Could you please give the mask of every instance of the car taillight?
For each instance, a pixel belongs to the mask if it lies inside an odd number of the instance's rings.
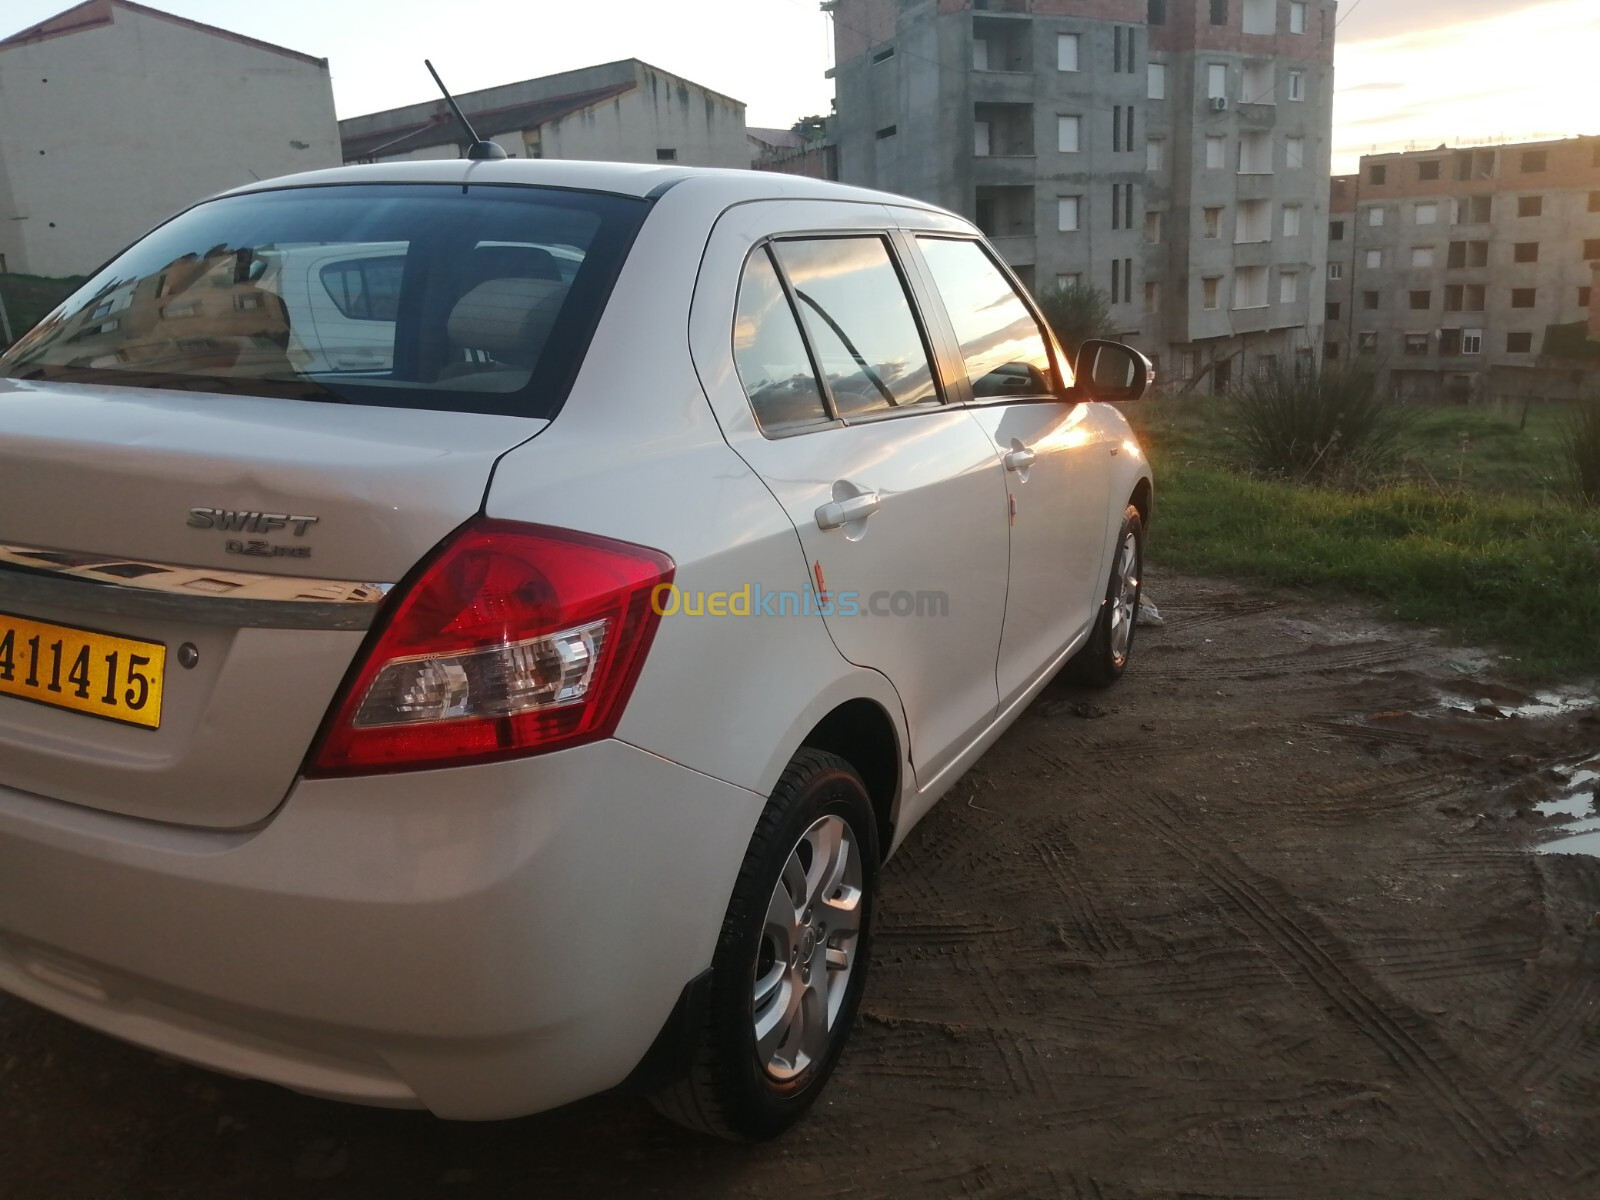
[[[659,622],[651,590],[672,580],[674,563],[656,550],[563,529],[479,518],[460,528],[434,555],[403,594],[391,598],[386,622],[335,702],[306,772],[313,777],[417,769],[538,753],[608,737],[616,727]]]

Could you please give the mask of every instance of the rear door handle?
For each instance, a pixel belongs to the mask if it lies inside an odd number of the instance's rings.
[[[830,502],[821,506],[816,510],[815,517],[819,529],[826,530],[837,528],[847,523],[865,518],[881,508],[881,498],[877,492],[867,492],[843,500]]]
[[[1024,448],[1010,450],[1004,457],[1004,464],[1006,471],[1017,472],[1027,469],[1036,461],[1036,455],[1033,450]]]

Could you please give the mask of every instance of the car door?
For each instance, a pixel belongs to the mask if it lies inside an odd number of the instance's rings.
[[[917,232],[910,237],[932,289],[961,353],[963,385],[970,397],[970,411],[1001,458],[1011,512],[1009,586],[997,668],[997,689],[1002,710],[1059,661],[1090,629],[1103,591],[1111,444],[1104,439],[1085,404],[1066,399],[1062,369],[1052,362],[1053,343],[1039,320],[980,240]]]
[[[887,676],[903,703],[910,738],[909,755],[919,785],[925,785],[993,722],[998,704],[993,671],[1003,623],[1007,571],[1006,494],[999,460],[987,436],[961,408],[945,405],[920,321],[909,297],[898,250],[882,228],[861,223],[884,210],[872,205],[745,205],[725,216],[712,240],[696,301],[695,328],[707,325],[703,304],[721,313],[720,333],[697,338],[697,360],[718,352],[734,371],[707,373],[707,388],[729,441],[781,503],[797,530],[809,574],[802,581],[843,657]],[[705,287],[715,270],[726,290]]]

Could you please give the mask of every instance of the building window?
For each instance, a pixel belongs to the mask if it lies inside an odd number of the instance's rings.
[[[1381,269],[1382,265],[1382,251],[1378,249],[1370,249],[1365,252],[1365,267],[1369,270],[1374,270]]]
[[[1236,239],[1236,244],[1266,242],[1271,239],[1271,202],[1266,200],[1246,200],[1239,204],[1236,216]]]
[[[1228,22],[1228,0],[1210,0],[1210,23],[1214,26],[1225,26]]]
[[[1058,116],[1058,151],[1065,153],[1075,153],[1081,151],[1081,137],[1082,117],[1077,115]]]
[[[1510,354],[1526,354],[1532,352],[1532,332],[1509,332],[1506,339],[1506,352]]]
[[[1330,241],[1342,241],[1345,236],[1345,222],[1341,220],[1330,221],[1329,228],[1329,237]]]
[[[1239,309],[1263,308],[1269,304],[1268,286],[1269,282],[1268,268],[1264,266],[1240,268],[1235,275],[1235,297],[1234,308]]]
[[[1411,256],[1411,268],[1416,269],[1432,269],[1435,264],[1435,249],[1431,246],[1412,247]]]
[[[1209,64],[1207,73],[1208,83],[1208,99],[1223,99],[1227,97],[1227,68],[1225,64]]]
[[[1412,290],[1409,294],[1409,306],[1412,311],[1426,311],[1432,308],[1432,295],[1431,290]]]
[[[1518,197],[1517,217],[1521,218],[1538,217],[1543,214],[1543,197],[1539,195]]]
[[[1477,195],[1463,198],[1457,201],[1457,224],[1467,223],[1476,224],[1488,223],[1491,219],[1493,199],[1493,195]]]
[[[1426,331],[1419,333],[1406,333],[1402,335],[1403,354],[1410,356],[1428,355],[1430,336]]]
[[[1329,321],[1338,321],[1341,317],[1342,305],[1338,302],[1328,302],[1325,306],[1325,318]]]
[[[1541,173],[1547,171],[1548,161],[1548,152],[1544,150],[1530,150],[1522,152],[1520,161],[1521,171],[1525,173]]]
[[[1081,213],[1081,196],[1064,196],[1058,198],[1058,231],[1078,231],[1081,227],[1080,223]]]
[[[1577,302],[1579,308],[1586,309],[1591,308],[1592,292],[1592,286],[1587,285],[1578,287]]]
[[[1304,71],[1289,71],[1287,75],[1287,92],[1289,101],[1303,101],[1305,97],[1305,82]]]
[[[1298,299],[1299,283],[1299,273],[1292,271],[1285,271],[1280,276],[1280,288],[1279,303],[1288,304],[1296,303]]]
[[[677,161],[677,150],[674,148],[658,148],[656,151],[656,157],[657,161]]]
[[[1466,355],[1476,355],[1482,352],[1483,329],[1462,329],[1462,353]]]
[[[1387,166],[1383,164],[1370,164],[1368,170],[1369,183],[1380,186],[1386,184],[1387,172]]]
[[[1358,352],[1362,354],[1376,354],[1378,334],[1374,331],[1363,331],[1358,334]]]
[[[1589,261],[1600,260],[1600,239],[1585,239],[1583,254],[1584,259]]]
[[[1291,0],[1289,7],[1289,32],[1295,34],[1305,34],[1306,28],[1307,4],[1302,0]]]
[[[1484,285],[1463,285],[1456,284],[1445,286],[1444,309],[1448,312],[1483,312],[1485,307],[1486,289]]]
[[[1225,169],[1227,139],[1223,136],[1207,136],[1205,141],[1206,155],[1205,165],[1209,169]]]
[[[1147,69],[1147,98],[1155,100],[1166,99],[1166,65],[1158,63],[1149,63]]]
[[[1283,206],[1283,237],[1296,237],[1300,235],[1302,226],[1302,206],[1295,204]]]
[[[1080,52],[1080,35],[1075,33],[1064,33],[1057,36],[1057,61],[1059,71],[1079,72]]]
[[[1286,139],[1286,167],[1290,170],[1304,169],[1305,164],[1305,138],[1297,136],[1293,136]]]
[[[1591,191],[1588,195],[1588,211],[1591,213],[1600,213],[1600,191]]]
[[[1461,352],[1461,329],[1441,329],[1439,333],[1439,352],[1441,356],[1451,357],[1458,356]]]
[[[1245,34],[1262,34],[1269,35],[1276,32],[1277,0],[1243,0],[1242,29]]]
[[[1539,261],[1539,242],[1528,242],[1515,244],[1513,250],[1514,263],[1535,263]]]
[[[1415,205],[1414,212],[1414,223],[1419,226],[1436,224],[1438,219],[1438,205],[1434,202],[1423,202]]]
[[[872,55],[871,62],[875,64],[881,63],[894,57],[895,53],[894,47],[890,46]]]
[[[891,125],[877,130],[874,136],[879,140],[883,140],[895,136],[897,132],[897,126]]]
[[[1451,269],[1481,268],[1488,265],[1488,241],[1454,241],[1449,244],[1447,267]]]
[[[1328,279],[1331,281],[1338,281],[1343,279],[1343,264],[1339,262],[1330,262],[1328,265]]]
[[[986,121],[974,121],[974,156],[985,157],[991,156],[992,150],[992,134],[991,123]]]
[[[1221,230],[1223,207],[1208,207],[1203,209],[1204,235],[1205,239],[1219,239],[1221,235]]]
[[[1238,174],[1269,174],[1273,172],[1273,150],[1271,134],[1265,131],[1251,131],[1241,135],[1239,149],[1239,159]]]
[[[1202,305],[1205,310],[1216,310],[1219,306],[1219,300],[1221,281],[1221,277],[1205,277],[1202,282]]]
[[[1144,239],[1147,244],[1160,244],[1162,240],[1163,218],[1162,212],[1153,210],[1146,213]]]
[[[1081,273],[1073,272],[1057,274],[1056,279],[1056,288],[1061,289],[1076,288],[1081,286]]]
[[[1166,0],[1148,0],[1147,11],[1147,24],[1154,26],[1165,25],[1167,17]]]
[[[1158,172],[1164,169],[1164,139],[1147,139],[1147,160],[1146,169],[1150,172]]]
[[[1375,310],[1381,308],[1381,292],[1374,290],[1369,290],[1362,293],[1362,306],[1364,310]]]
[[[1434,181],[1440,179],[1441,167],[1440,160],[1425,160],[1418,163],[1418,180],[1423,181]]]
[[[1154,281],[1147,281],[1144,286],[1144,311],[1146,315],[1154,315],[1159,312],[1160,292],[1159,284]]]
[[[1532,308],[1536,306],[1537,288],[1516,288],[1511,290],[1511,308]]]
[[[1325,343],[1324,352],[1325,359],[1330,360],[1336,360],[1340,357],[1341,347],[1337,342],[1330,341]]]
[[[1370,227],[1380,227],[1384,225],[1384,208],[1375,206],[1368,210],[1368,223]]]
[[[1277,101],[1276,92],[1276,70],[1273,61],[1248,63],[1244,68],[1241,89],[1241,99],[1242,103],[1275,105]]]

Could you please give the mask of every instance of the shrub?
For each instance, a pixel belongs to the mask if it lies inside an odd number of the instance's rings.
[[[1405,413],[1387,403],[1379,394],[1374,373],[1364,366],[1322,363],[1289,367],[1274,363],[1232,387],[1227,397],[1233,436],[1247,460],[1259,470],[1306,480],[1322,480],[1366,472],[1393,455],[1406,424]]]
[[[1583,502],[1590,505],[1600,505],[1600,397],[1578,405],[1562,432],[1561,443],[1569,486]]]
[[[1038,293],[1037,298],[1039,305],[1067,356],[1069,362],[1075,360],[1078,350],[1085,341],[1109,337],[1112,331],[1109,296],[1098,288],[1081,285],[1059,285]]]

